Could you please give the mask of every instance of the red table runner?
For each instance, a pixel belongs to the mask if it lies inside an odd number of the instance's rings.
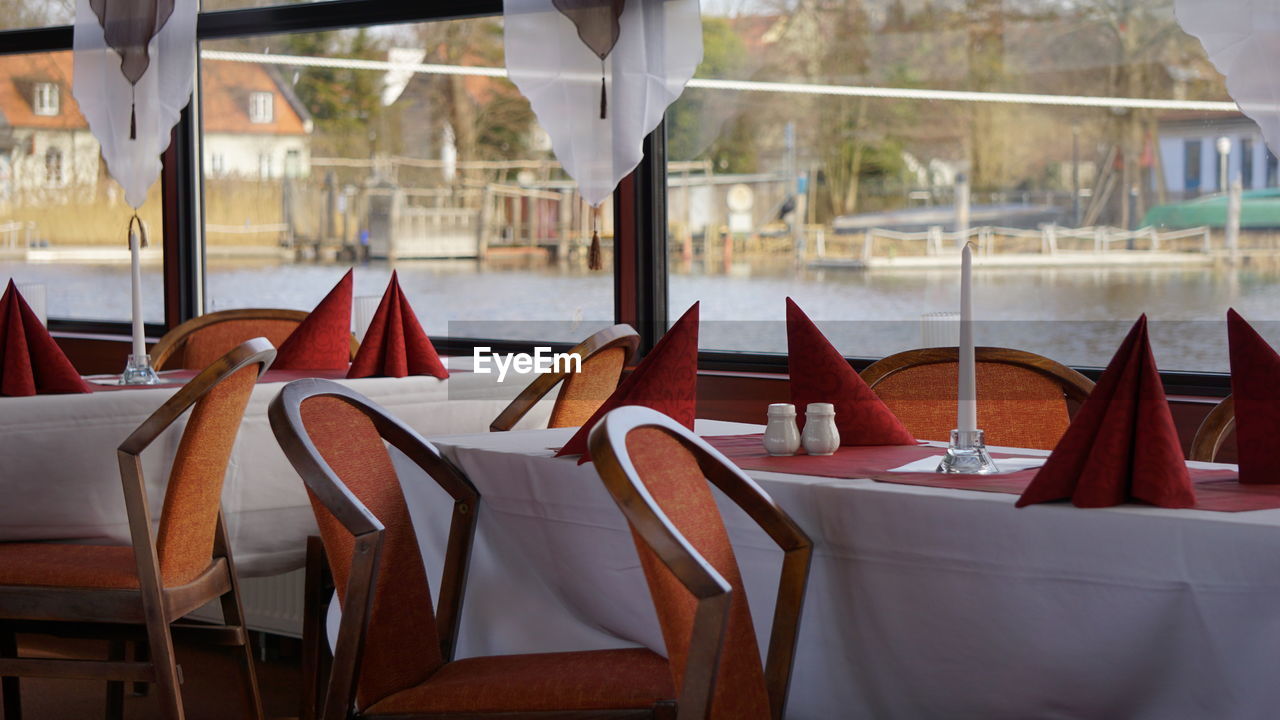
[[[809,456],[801,453],[794,456],[770,456],[763,448],[761,434],[704,437],[706,441],[744,469],[846,479],[863,478],[889,483],[1020,495],[1039,469],[1034,468],[998,475],[949,475],[926,472],[888,472],[893,468],[944,452],[943,448],[926,446],[844,446],[831,456]],[[1237,471],[1228,469],[1211,470],[1191,468],[1188,472],[1195,487],[1196,499],[1195,509],[1225,512],[1280,509],[1280,485],[1243,485],[1239,483]],[[997,464],[1001,457],[1019,457],[1004,453],[991,453]]]

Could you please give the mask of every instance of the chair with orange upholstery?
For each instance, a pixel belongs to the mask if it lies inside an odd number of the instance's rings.
[[[667,660],[644,648],[481,657],[452,660],[479,495],[469,482],[425,440],[358,393],[330,381],[310,379],[290,383],[272,403],[269,417],[280,444],[303,479],[310,494],[343,613],[322,706],[324,720],[359,718],[527,717],[575,719],[600,718],[677,717],[672,699],[676,696]],[[384,442],[401,451],[453,497],[454,505],[437,606],[433,612],[429,585],[400,484]],[[718,645],[692,654],[700,663],[718,653]],[[303,717],[310,717],[312,700],[304,695]]]
[[[242,417],[255,383],[274,358],[275,349],[261,337],[236,346],[177,391],[118,447],[118,458],[132,546],[41,543],[0,543],[0,675],[3,679],[5,720],[18,720],[21,713],[18,677],[27,676],[108,680],[107,716],[121,716],[124,681],[154,683],[166,719],[183,719],[179,669],[174,658],[172,634],[183,633],[236,649],[245,688],[242,717],[263,717],[239,595],[238,585],[220,504],[222,486]],[[111,653],[108,660],[19,658],[14,635],[31,631],[109,638]],[[154,532],[140,455],[186,412],[191,409],[171,468],[158,525]],[[212,600],[219,600],[226,625],[185,625],[176,621]],[[124,661],[124,643],[137,641],[147,648],[150,660]]]
[[[566,368],[540,374],[499,415],[490,425],[490,431],[506,431],[511,429],[526,413],[563,380],[548,422],[549,428],[582,426],[616,389],[624,367],[634,354],[639,343],[639,334],[628,325],[618,324],[597,332],[567,352],[582,358],[580,372],[571,372]]]
[[[812,551],[810,539],[766,493],[728,459],[678,422],[650,408],[627,406],[610,411],[593,428],[589,441],[591,456],[604,483],[628,521],[663,631],[673,685],[677,692],[680,718],[712,718],[716,720],[779,719],[783,716]],[[754,627],[734,552],[708,482],[739,506],[784,552],[766,663],[762,668]]]
[[[300,310],[257,308],[224,310],[205,314],[184,322],[166,333],[151,349],[152,366],[158,370],[179,368],[188,369],[204,368],[240,343],[255,337],[264,337],[278,348],[310,313]],[[355,355],[359,345],[353,334],[351,338],[351,357]]]
[[[978,426],[984,430],[986,443],[990,445],[1046,449],[1053,449],[1070,423],[1069,400],[1078,404],[1088,397],[1094,383],[1079,373],[1050,359],[1033,353],[1005,348],[980,347],[975,350],[978,408]],[[955,346],[910,350],[883,358],[864,369],[860,375],[916,438],[947,441],[956,421],[956,401],[958,350]]]
[[[1190,447],[1188,459],[1194,461],[1214,462],[1219,454],[1226,440],[1231,436],[1235,429],[1234,400],[1232,395],[1226,395],[1206,416],[1197,430]]]

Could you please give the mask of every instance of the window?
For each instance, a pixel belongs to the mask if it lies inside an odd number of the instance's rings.
[[[1276,187],[1278,183],[1278,169],[1280,169],[1280,163],[1269,148],[1266,151],[1266,187]]]
[[[132,212],[118,184],[104,171],[99,146],[73,102],[59,103],[62,86],[48,81],[30,82],[30,78],[72,78],[72,52],[67,51],[36,53],[11,53],[0,55],[0,86],[19,90],[0,97],[0,112],[7,120],[0,173],[0,245],[7,249],[0,263],[0,278],[13,277],[20,283],[40,283],[47,288],[47,314],[52,322],[127,322],[131,315],[130,282],[126,229]],[[156,182],[139,214],[149,228],[152,246],[143,253],[144,319],[154,324],[164,320],[162,191]],[[63,3],[40,3],[40,7],[60,8]],[[56,114],[37,113],[40,108],[57,110]]]
[[[296,149],[290,149],[286,151],[285,160],[285,173],[286,177],[295,178],[300,176],[301,172],[301,151]]]
[[[252,92],[250,95],[250,108],[249,113],[251,123],[264,124],[272,123],[274,118],[274,94],[270,92]]]
[[[471,20],[383,26],[368,29],[224,39],[202,42],[203,143],[226,151],[228,175],[204,178],[208,308],[272,306],[310,309],[349,266],[356,266],[356,295],[381,295],[393,268],[428,333],[435,336],[577,341],[614,322],[613,274],[586,268],[593,216],[557,163],[525,98],[505,79],[463,75],[464,66],[502,67],[502,19],[490,17]],[[261,87],[278,86],[272,134],[234,125],[210,110],[245,87]],[[613,210],[607,202],[599,214],[605,264],[611,262]],[[247,154],[256,164],[248,174],[269,182],[247,181],[234,170],[236,158]],[[439,67],[436,73],[404,71],[402,58]]]
[[[45,184],[50,187],[58,187],[64,184],[63,171],[63,158],[62,151],[56,147],[51,147],[46,150],[45,157]]]
[[[214,175],[223,175],[226,171],[225,154],[220,152],[211,153],[210,160],[210,173]]]
[[[1202,143],[1200,139],[1184,141],[1184,187],[1187,193],[1191,195],[1199,194],[1201,187],[1201,157]]]
[[[1240,140],[1241,161],[1240,159],[1240,176],[1244,188],[1248,189],[1253,187],[1253,167],[1254,159],[1253,154],[1254,150],[1252,140],[1248,138],[1244,138]]]
[[[979,343],[1030,350],[1071,365],[1103,366],[1139,314],[1148,313],[1157,360],[1163,370],[1226,370],[1224,311],[1232,303],[1252,321],[1280,320],[1280,312],[1269,299],[1280,273],[1215,265],[1212,252],[1223,243],[1222,221],[1184,203],[1217,186],[1216,139],[1259,134],[1235,106],[1198,40],[1181,32],[1169,0],[1110,2],[866,2],[836,0],[812,3],[703,3],[704,57],[693,81],[667,113],[669,320],[700,299],[704,350],[785,353],[784,297],[792,296],[848,356],[879,357],[921,345],[921,315],[958,309],[958,241],[964,237],[981,245],[975,292]],[[1240,242],[1262,254],[1270,241],[1246,229]],[[1170,102],[1170,109],[1146,109],[1147,98]]]
[[[43,116],[57,116],[59,112],[59,86],[53,83],[41,82],[34,85],[34,95],[33,110],[36,115]]]

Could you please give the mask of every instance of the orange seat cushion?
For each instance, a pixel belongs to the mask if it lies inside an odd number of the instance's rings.
[[[132,546],[103,546],[45,543],[0,543],[0,585],[133,589],[139,588],[139,583]]]
[[[199,370],[211,364],[242,342],[259,336],[266,337],[277,349],[299,325],[301,321],[284,319],[247,318],[220,322],[201,328],[188,335],[170,359],[164,363],[165,369],[180,368]]]
[[[1004,363],[978,362],[975,369],[978,403],[978,426],[984,430],[986,445],[1044,449],[1053,449],[1071,421],[1063,389],[1056,381],[1032,370]],[[936,363],[907,368],[886,377],[874,386],[873,390],[917,439],[948,442],[951,429],[956,426],[957,363]]]
[[[364,710],[367,715],[407,713],[455,712],[515,712],[593,710],[647,708],[660,701],[675,699],[668,662],[648,649],[630,649],[479,657],[460,660],[443,665],[426,682],[387,697]]]
[[[606,348],[582,361],[581,372],[568,374],[563,381],[548,423],[548,428],[577,427],[586,423],[613,393],[617,389],[627,355],[626,347]]]

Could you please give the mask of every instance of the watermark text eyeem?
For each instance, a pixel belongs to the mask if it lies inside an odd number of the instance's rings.
[[[582,357],[575,353],[554,353],[550,347],[535,347],[533,353],[494,353],[489,346],[475,346],[473,350],[473,372],[483,374],[491,374],[496,371],[498,375],[497,382],[503,382],[508,372],[513,371],[518,374],[537,373],[542,374],[551,372],[564,373],[581,373]]]

